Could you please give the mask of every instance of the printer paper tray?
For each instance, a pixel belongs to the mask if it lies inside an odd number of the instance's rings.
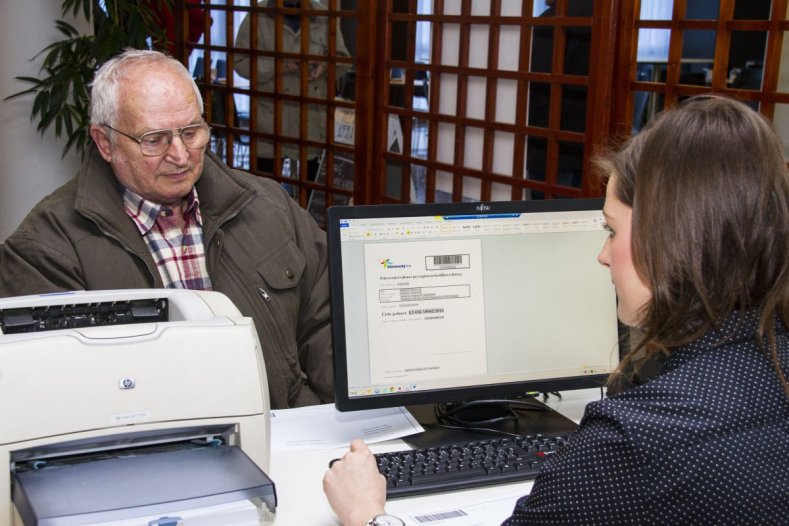
[[[196,449],[184,449],[47,467],[42,469],[14,473],[13,501],[25,526],[69,526],[126,519],[155,514],[166,515],[174,511],[204,507],[250,499],[260,499],[272,513],[277,505],[274,484],[262,470],[237,446],[206,447]]]

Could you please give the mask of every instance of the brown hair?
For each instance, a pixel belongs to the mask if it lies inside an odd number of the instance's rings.
[[[605,178],[612,174],[616,179],[616,197],[632,209],[632,252],[635,269],[652,290],[653,297],[643,309],[639,328],[644,334],[612,378],[613,383],[640,358],[648,358],[656,352],[669,354],[672,349],[697,339],[731,315],[759,308],[760,318],[756,336],[760,346],[765,344],[788,397],[789,385],[781,367],[775,339],[778,319],[789,327],[789,179],[782,144],[769,121],[744,104],[718,95],[694,97],[661,114],[620,150],[596,161]]]

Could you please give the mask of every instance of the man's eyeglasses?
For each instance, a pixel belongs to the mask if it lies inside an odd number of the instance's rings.
[[[170,130],[158,130],[147,132],[140,136],[136,137],[113,127],[108,124],[102,125],[138,143],[140,147],[141,153],[145,156],[159,156],[166,152],[173,140],[174,136],[179,135],[186,148],[195,149],[203,148],[210,141],[210,127],[204,122]]]

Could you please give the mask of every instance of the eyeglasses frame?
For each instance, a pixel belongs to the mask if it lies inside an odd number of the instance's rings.
[[[169,129],[154,130],[146,132],[137,137],[118,129],[106,123],[101,125],[114,131],[134,141],[139,145],[141,154],[148,157],[156,157],[164,154],[170,146],[175,136],[180,136],[185,129],[204,126],[207,130],[209,135],[209,140],[206,144],[210,141],[211,126],[201,119],[201,122],[187,125],[179,128]],[[158,154],[146,154],[143,150],[142,143],[145,136],[152,134],[168,132],[170,136],[167,146],[163,152]],[[206,145],[195,147],[188,146],[182,139],[184,146],[189,149],[195,149],[204,148]]]

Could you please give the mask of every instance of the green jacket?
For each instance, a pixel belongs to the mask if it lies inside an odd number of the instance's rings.
[[[253,317],[263,350],[272,409],[301,406],[333,401],[333,388],[326,237],[307,212],[298,206],[275,181],[230,169],[209,151],[197,189],[200,199],[208,270],[214,289],[227,295],[245,316]],[[164,286],[148,247],[123,209],[121,189],[109,165],[93,149],[88,154],[78,175],[39,203],[4,244],[0,257],[0,297],[69,290],[91,290],[132,288],[160,288]]]

